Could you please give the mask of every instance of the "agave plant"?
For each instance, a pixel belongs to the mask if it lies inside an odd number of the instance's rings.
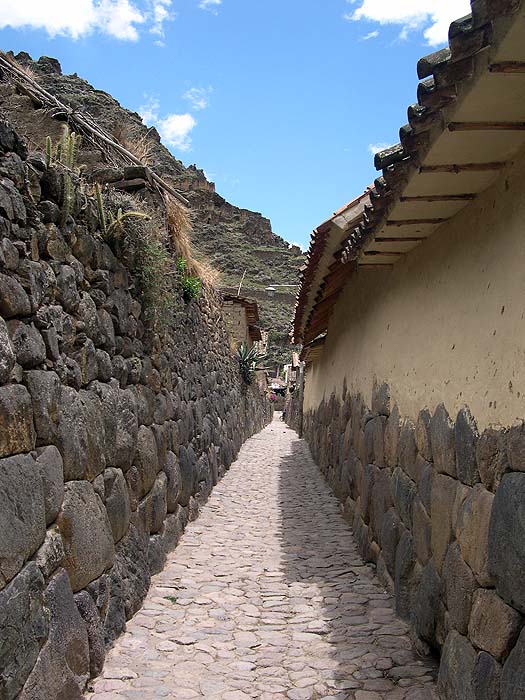
[[[249,347],[244,343],[239,346],[237,353],[237,359],[242,377],[246,384],[251,384],[255,375],[256,371],[267,369],[261,363],[266,359],[266,355],[259,353],[255,347],[256,346]]]

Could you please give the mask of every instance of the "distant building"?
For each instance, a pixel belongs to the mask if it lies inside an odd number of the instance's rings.
[[[259,325],[259,320],[258,306],[256,301],[227,293],[223,295],[223,314],[230,336],[231,348],[234,353],[240,345],[245,344],[250,347],[255,343],[262,342],[263,338]]]

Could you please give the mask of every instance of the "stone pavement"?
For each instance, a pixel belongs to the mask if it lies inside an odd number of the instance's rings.
[[[276,699],[305,700],[435,700],[435,667],[431,661],[419,659],[412,650],[405,624],[394,615],[391,601],[369,566],[362,562],[340,508],[319,473],[304,442],[278,419],[244,445],[237,460],[214,490],[197,521],[190,524],[163,572],[155,577],[142,610],[127,624],[127,630],[108,655],[102,677],[96,680],[88,700],[190,700],[197,697],[212,700]]]

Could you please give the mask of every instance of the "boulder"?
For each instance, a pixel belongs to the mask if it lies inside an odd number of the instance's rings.
[[[20,700],[47,700],[51,698],[63,698],[69,700],[80,700],[84,696],[82,692],[89,675],[89,642],[86,628],[76,606],[66,572],[62,568],[50,582],[45,595],[46,606],[50,613],[49,636],[29,677],[20,695]]]
[[[456,450],[456,468],[457,478],[465,484],[472,486],[480,481],[478,466],[476,460],[476,448],[479,437],[476,423],[468,408],[466,407],[459,410],[455,423],[454,438]]]
[[[182,444],[179,451],[179,460],[181,472],[182,484],[181,492],[179,500],[180,505],[185,506],[189,505],[189,500],[195,491],[196,472],[195,467],[197,461],[195,453],[191,445],[187,448]]]
[[[456,476],[456,460],[454,436],[454,426],[444,405],[440,404],[436,409],[430,421],[430,431],[431,447],[434,465],[438,472],[454,477]]]
[[[380,543],[385,564],[390,576],[394,578],[396,553],[398,543],[403,529],[404,529],[398,516],[394,509],[392,508],[388,510],[383,519],[382,528],[380,538]]]
[[[432,526],[431,541],[433,556],[438,573],[441,573],[444,559],[449,545],[453,538],[452,515],[458,482],[454,479],[441,473],[438,473],[433,475],[431,506],[431,522]]]
[[[481,435],[477,443],[476,452],[476,460],[478,465],[481,481],[488,490],[495,492],[499,485],[502,477],[505,472],[509,470],[509,465],[506,446],[508,433],[506,429],[498,427],[488,427]]]
[[[6,324],[3,318],[0,317],[0,384],[4,384],[8,381],[16,360],[15,356],[15,352],[11,342]]]
[[[36,437],[33,422],[33,412],[30,395],[24,386],[17,384],[12,384],[0,387],[0,458],[21,453],[29,452],[35,447]]]
[[[444,597],[448,612],[450,626],[463,635],[467,635],[473,596],[477,586],[476,580],[471,570],[462,558],[460,548],[457,542],[453,542],[448,548],[443,567]]]
[[[371,496],[370,505],[370,526],[375,540],[379,542],[382,529],[383,520],[385,513],[393,506],[393,501],[390,469],[379,469],[376,473]]]
[[[405,419],[402,423],[399,440],[398,457],[398,463],[401,468],[412,480],[416,481],[418,477],[416,466],[417,448],[415,438],[415,424],[409,419]]]
[[[45,445],[54,444],[57,439],[61,399],[61,385],[59,377],[55,372],[42,370],[34,370],[24,373],[24,381],[31,396],[38,445]]]
[[[150,492],[146,498],[147,523],[149,528],[149,533],[154,534],[160,531],[165,518],[167,514],[167,475],[162,471],[158,476]]]
[[[392,478],[392,485],[394,504],[395,508],[401,519],[408,529],[412,529],[413,503],[417,492],[415,484],[405,473],[400,466],[394,470]]]
[[[495,495],[490,524],[488,545],[490,573],[495,582],[497,592],[505,602],[525,614],[525,586],[516,584],[520,581],[525,581],[525,474],[519,473],[505,474]]]
[[[112,565],[114,556],[114,544],[110,523],[104,506],[89,482],[83,481],[72,481],[65,484],[64,502],[57,523],[64,542],[65,554],[64,566],[68,572],[73,590],[77,592],[97,578]]]
[[[122,470],[115,468],[108,468],[103,473],[104,483],[105,505],[113,536],[114,543],[117,543],[126,533],[128,529],[131,515],[130,501],[126,481]]]
[[[450,700],[477,700],[474,692],[473,679],[477,656],[474,649],[466,637],[453,630],[448,635],[442,653],[437,686],[440,697]]]
[[[4,590],[0,591],[0,628],[2,632],[0,647],[0,697],[4,700],[14,700],[18,695],[36,662],[41,647],[47,637],[49,624],[48,613],[44,606],[44,580],[35,562],[30,562],[11,582]]]
[[[512,471],[525,471],[525,421],[519,420],[512,425],[508,433],[507,448],[508,457]]]
[[[500,687],[501,667],[494,659],[494,658],[482,650],[477,656],[472,679],[475,700],[499,700],[500,696],[499,691]]]
[[[383,435],[386,418],[383,416],[376,416],[366,422],[364,429],[364,442],[366,458],[365,461],[369,463],[373,463],[379,466],[384,466],[384,452]]]
[[[180,465],[178,459],[174,453],[168,450],[164,471],[167,477],[167,513],[175,513],[178,507],[178,503],[180,496],[182,483],[182,479]]]
[[[5,320],[17,316],[25,316],[31,314],[31,305],[28,295],[20,284],[15,278],[0,273],[0,314]]]
[[[33,559],[42,573],[44,579],[48,580],[51,575],[62,565],[65,557],[64,545],[59,531],[57,527],[53,526],[47,530],[44,541],[33,557]]]
[[[414,607],[414,624],[417,635],[433,647],[438,649],[438,644],[436,638],[436,629],[438,622],[438,617],[441,606],[441,581],[432,560],[424,566],[421,577],[420,583],[415,592]]]
[[[494,495],[486,490],[482,485],[478,484],[472,490],[460,509],[457,526],[457,538],[460,546],[462,557],[472,570],[477,580],[481,586],[488,586],[493,585],[493,579],[489,570],[489,527]]]
[[[525,627],[521,632],[518,641],[511,652],[504,666],[501,678],[500,693],[501,700],[522,700],[525,696]]]
[[[139,489],[139,496],[142,498],[150,491],[155,481],[159,469],[157,443],[152,428],[142,425],[138,430],[137,442],[137,446],[134,460],[134,464],[137,468],[140,482]]]
[[[38,467],[31,455],[19,455],[0,460],[0,588],[4,587],[21,569],[26,560],[37,550],[44,540],[46,532],[44,490]]]
[[[27,324],[17,320],[8,321],[8,329],[12,346],[16,354],[16,361],[25,369],[30,369],[42,364],[46,358],[46,349],[44,341],[40,333],[37,329],[34,324]]]
[[[427,461],[432,461],[432,456],[430,432],[431,415],[428,409],[426,408],[419,412],[416,424],[415,437],[417,449],[422,457]]]
[[[522,619],[520,614],[502,601],[494,590],[478,589],[474,595],[468,631],[471,642],[478,648],[487,652],[499,661],[506,657],[515,644],[522,626]]]
[[[132,465],[137,448],[138,428],[137,409],[136,402],[134,397],[130,390],[119,390],[118,399],[118,414],[114,466],[120,467],[125,473]]]
[[[406,530],[401,536],[396,552],[394,577],[395,589],[395,602],[396,612],[403,617],[407,617],[411,611],[411,598],[413,591],[413,576],[416,560],[412,535]]]
[[[75,602],[78,610],[84,622],[87,633],[89,649],[89,674],[91,678],[98,676],[102,670],[105,658],[105,653],[103,629],[98,611],[95,603],[87,591],[81,591],[74,596]]]
[[[431,521],[419,497],[417,495],[414,500],[413,509],[413,528],[412,530],[416,555],[422,566],[426,565],[432,555],[431,542]]]
[[[57,448],[53,446],[38,449],[36,463],[40,471],[43,486],[46,521],[46,525],[50,525],[56,518],[58,514],[62,503],[64,491],[64,475],[62,458]]]
[[[389,416],[391,405],[391,397],[390,388],[388,384],[384,382],[379,382],[376,377],[374,379],[372,393],[372,411],[376,414],[383,416]]]

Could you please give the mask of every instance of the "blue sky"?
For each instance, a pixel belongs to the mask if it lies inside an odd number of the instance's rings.
[[[155,124],[175,156],[186,164],[195,163],[216,183],[217,191],[236,205],[259,211],[272,220],[274,231],[290,241],[306,246],[312,229],[344,203],[360,193],[375,177],[372,150],[398,141],[398,129],[406,120],[406,106],[415,100],[417,81],[415,70],[417,59],[445,44],[449,21],[469,11],[469,0],[354,0],[75,0],[0,0],[0,48],[58,57],[65,73],[74,72],[116,97],[123,105],[144,114],[149,124]]]

